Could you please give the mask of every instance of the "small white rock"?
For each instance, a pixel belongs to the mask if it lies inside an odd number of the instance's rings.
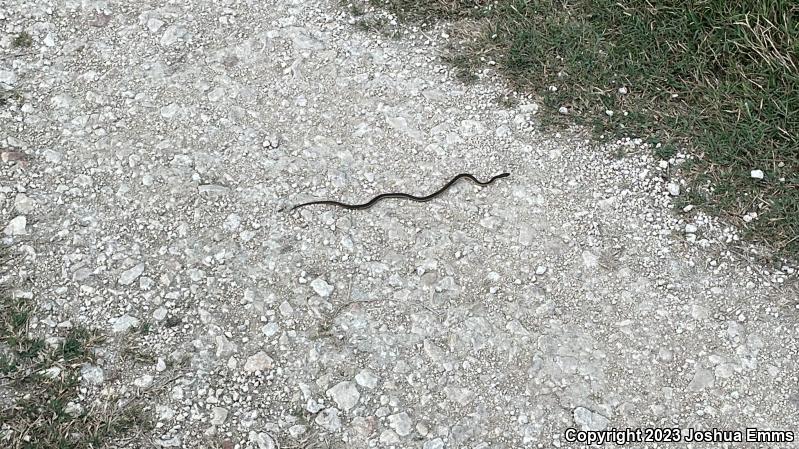
[[[50,367],[52,368],[45,369],[42,374],[47,377],[51,379],[55,379],[59,377],[62,371],[62,369],[58,367]]]
[[[146,26],[150,32],[155,33],[159,31],[161,27],[165,24],[164,22],[156,18],[150,18],[147,22]]]
[[[313,279],[310,284],[313,289],[319,296],[326,297],[330,296],[334,289],[334,287],[321,278]]]
[[[153,376],[149,375],[142,375],[142,376],[134,380],[134,385],[139,388],[147,388],[151,386],[153,382]]]
[[[11,219],[4,229],[4,234],[9,235],[23,235],[27,233],[26,229],[27,221],[26,216],[21,215]]]
[[[99,385],[104,382],[104,373],[103,369],[97,366],[85,364],[81,368],[81,377],[83,381],[91,385]]]
[[[160,116],[166,119],[171,119],[175,117],[180,110],[180,105],[173,103],[160,108]]]
[[[119,283],[123,285],[129,285],[133,283],[144,271],[145,267],[143,263],[140,263],[125,271],[121,274],[119,279]]]
[[[267,337],[270,337],[275,335],[279,330],[279,326],[277,322],[270,322],[262,327],[261,330],[263,334]]]
[[[628,89],[625,87],[620,87],[618,90],[619,94],[626,95],[628,93]]]
[[[567,115],[569,113],[569,109],[565,106],[561,106],[559,109],[559,113],[563,115]]]
[[[297,438],[302,435],[307,431],[307,427],[305,425],[297,424],[292,426],[288,429],[290,434],[293,438]]]
[[[364,369],[358,373],[355,377],[356,382],[361,386],[372,389],[376,386],[378,379],[370,370]]]
[[[63,156],[61,153],[48,149],[47,149],[43,151],[43,155],[46,162],[51,163],[56,163],[60,162],[63,158]]]
[[[441,438],[434,438],[434,439],[426,441],[423,446],[423,449],[443,449],[445,448],[445,444]]]
[[[406,436],[410,434],[412,429],[413,422],[409,416],[405,411],[400,413],[388,416],[389,424],[392,429],[400,436]]]
[[[337,404],[341,408],[346,411],[350,409],[356,405],[360,398],[360,394],[353,382],[343,381],[330,388],[326,392]]]
[[[597,431],[605,429],[609,423],[609,420],[604,416],[596,412],[594,412],[584,407],[576,407],[573,412],[573,417],[574,421],[582,430],[586,431],[590,430]]]
[[[158,321],[162,321],[163,320],[167,317],[168,311],[168,310],[163,307],[158,307],[153,313],[153,318]]]
[[[341,427],[341,421],[339,417],[339,411],[336,407],[331,407],[321,410],[317,415],[314,421],[319,426],[332,432],[338,431]]]
[[[174,400],[179,401],[183,399],[184,397],[184,391],[182,387],[180,386],[176,386],[172,388],[171,393],[171,398]]]
[[[698,229],[696,225],[692,224],[686,224],[685,229],[685,233],[691,234],[696,233]]]
[[[241,217],[237,214],[233,213],[233,214],[228,215],[223,224],[223,229],[230,232],[235,231],[239,229],[241,222]]]
[[[282,316],[287,317],[291,316],[293,313],[293,307],[286,301],[285,301],[281,303],[281,304],[278,308]]]
[[[265,372],[271,369],[273,365],[273,359],[264,352],[261,351],[247,358],[244,368],[245,371],[251,373],[257,371]]]
[[[31,212],[34,208],[35,204],[32,199],[23,193],[18,193],[14,200],[14,206],[15,210],[22,214],[26,214]]]
[[[82,414],[84,410],[80,404],[71,401],[66,404],[64,408],[64,412],[69,416],[76,417]]]
[[[120,333],[125,332],[134,327],[138,327],[140,323],[138,319],[132,316],[126,314],[122,316],[115,319],[112,326],[113,333]]]
[[[762,170],[757,169],[755,170],[751,170],[751,172],[750,174],[752,178],[757,179],[762,179],[764,178],[764,174]]]
[[[226,408],[220,407],[213,407],[212,411],[211,424],[215,426],[219,426],[223,424],[226,420],[229,412]]]
[[[667,189],[670,195],[674,196],[678,196],[680,193],[680,185],[676,183],[672,182],[668,184]]]
[[[17,78],[16,74],[14,72],[6,70],[0,70],[0,85],[4,85],[7,86],[6,89],[10,89],[16,84]]]
[[[257,449],[277,449],[278,447],[273,438],[268,434],[264,432],[257,433],[251,430],[248,436],[251,443],[255,443]]]

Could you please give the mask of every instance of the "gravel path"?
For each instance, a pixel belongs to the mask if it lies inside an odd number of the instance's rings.
[[[671,174],[684,157],[658,163],[644,143],[629,141],[597,149],[578,132],[546,136],[536,130],[536,105],[529,101],[510,108],[500,105],[501,85],[490,72],[474,86],[462,85],[436,55],[442,32],[408,33],[396,40],[356,30],[336,3],[289,1],[41,1],[0,2],[2,25],[0,88],[25,96],[0,108],[3,158],[0,179],[0,226],[3,240],[20,256],[13,272],[40,307],[30,329],[47,335],[78,323],[101,328],[111,336],[95,365],[83,367],[86,404],[112,392],[124,395],[150,390],[157,427],[137,447],[479,448],[584,447],[567,441],[566,429],[646,428],[796,430],[799,415],[796,271],[790,268],[768,269],[746,262],[720,242],[737,240],[736,233],[693,211],[677,217],[669,207],[681,185]],[[512,175],[482,189],[464,180],[429,204],[387,199],[366,212],[317,205],[286,214],[280,208],[319,198],[361,203],[386,190],[426,195],[464,171],[484,179],[506,171]],[[135,337],[156,356],[152,362],[130,363],[121,344],[141,323],[151,323],[150,333]],[[30,49],[12,48],[11,39],[25,29],[34,39]]]

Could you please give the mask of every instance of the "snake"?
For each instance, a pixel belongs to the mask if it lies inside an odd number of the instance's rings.
[[[303,203],[294,206],[288,211],[292,211],[299,208],[312,205],[332,205],[351,210],[362,210],[370,208],[383,199],[395,198],[412,200],[418,202],[427,202],[439,196],[445,192],[461,178],[466,178],[481,186],[486,186],[492,183],[498,179],[510,176],[510,173],[502,173],[493,177],[487,181],[481,181],[471,174],[465,173],[460,173],[440,189],[426,196],[421,197],[403,193],[384,193],[376,196],[367,202],[360,204],[348,204],[332,200],[320,200]]]

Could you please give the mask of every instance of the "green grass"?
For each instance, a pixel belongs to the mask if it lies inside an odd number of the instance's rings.
[[[661,143],[656,155],[667,159],[682,148],[699,157],[682,172],[692,182],[687,193],[698,200],[702,209],[741,226],[747,238],[772,248],[778,255],[796,258],[799,253],[799,3],[787,0],[761,0],[739,1],[705,0],[684,1],[668,0],[517,0],[494,2],[475,0],[369,0],[369,5],[385,8],[405,20],[425,24],[437,19],[455,21],[458,43],[449,59],[466,79],[488,60],[493,60],[517,91],[536,93],[544,107],[543,122],[556,126],[576,123],[591,127],[597,138],[639,137]],[[757,181],[749,177],[751,169],[762,169],[766,178]],[[755,210],[760,218],[750,223],[743,222],[742,215]],[[561,105],[571,109],[567,117],[556,113]],[[713,189],[700,188],[708,180]],[[624,86],[628,94],[618,92]]]
[[[27,48],[32,46],[33,40],[31,36],[27,32],[23,31],[15,37],[12,41],[12,48]]]
[[[70,449],[99,448],[151,427],[151,419],[143,401],[113,402],[102,404],[87,404],[82,402],[79,393],[81,364],[94,362],[93,348],[103,343],[105,339],[98,332],[82,327],[70,328],[56,346],[49,346],[42,337],[31,334],[28,327],[35,308],[31,300],[15,297],[4,289],[0,294],[0,385],[3,396],[0,402],[0,434],[5,447],[12,449]],[[0,248],[0,266],[5,266],[9,258],[6,248]],[[60,370],[53,377],[45,372],[52,367]],[[80,409],[73,405],[80,404]]]

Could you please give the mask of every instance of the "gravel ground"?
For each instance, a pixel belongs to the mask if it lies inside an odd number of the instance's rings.
[[[737,255],[736,232],[692,211],[677,217],[669,205],[682,194],[674,170],[686,156],[658,163],[645,143],[628,140],[597,149],[578,130],[550,136],[537,131],[535,102],[501,106],[502,84],[488,71],[476,85],[463,85],[435,55],[446,33],[406,31],[398,40],[359,31],[336,3],[289,1],[34,1],[0,2],[1,39],[0,88],[19,97],[1,108],[0,226],[3,240],[19,256],[12,268],[22,294],[32,296],[39,307],[30,330],[47,336],[77,323],[100,328],[110,335],[95,364],[82,367],[85,405],[109,395],[149,391],[156,429],[131,447],[476,448],[585,447],[567,440],[565,429],[647,428],[796,430],[799,415],[796,270],[788,266],[765,268]],[[426,195],[463,171],[484,179],[507,170],[512,175],[481,188],[464,180],[429,204],[387,200],[364,212],[317,205],[286,214],[280,208],[319,198],[361,203],[386,190]],[[155,357],[149,362],[129,363],[122,344],[145,322],[151,332],[134,338]],[[12,39],[24,30],[34,39],[30,48],[13,48]],[[789,443],[746,447],[797,447]],[[690,447],[726,447],[700,442]]]

